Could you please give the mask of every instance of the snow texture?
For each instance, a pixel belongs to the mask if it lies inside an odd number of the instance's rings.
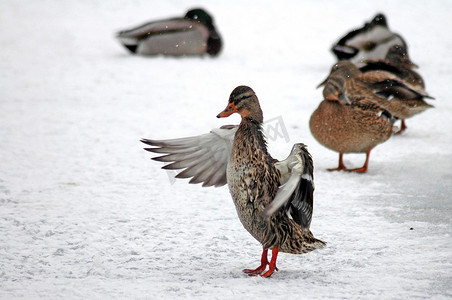
[[[49,1],[2,0],[0,6],[0,299],[115,299],[122,298],[289,299],[360,298],[381,299],[452,298],[452,133],[450,92],[452,79],[451,1],[257,1]],[[326,248],[304,255],[281,254],[278,259],[279,270],[271,278],[249,277],[240,270],[259,265],[261,246],[241,227],[227,188],[205,188],[172,178],[175,174],[159,169],[163,164],[149,160],[151,154],[142,150],[141,138],[165,139],[201,134],[221,125],[239,123],[238,114],[224,120],[215,117],[226,105],[230,92],[241,84],[252,86],[259,98],[265,115],[270,151],[277,159],[285,158],[295,142],[307,143],[315,163],[315,203],[311,229],[316,237],[329,243]],[[395,136],[372,151],[368,174],[330,173],[326,169],[337,165],[338,155],[314,141],[308,127],[309,117],[322,99],[321,90],[315,88],[327,75],[334,60],[330,47],[341,35],[371,19],[378,11],[386,14],[390,28],[404,36],[408,43],[411,57],[424,77],[435,108],[407,121],[408,129],[402,136]],[[218,58],[173,58],[132,56],[113,38],[116,31],[152,20],[181,15],[196,5],[203,7],[213,14],[217,26],[224,39],[225,48]],[[359,167],[364,161],[364,154],[345,155],[346,166]]]

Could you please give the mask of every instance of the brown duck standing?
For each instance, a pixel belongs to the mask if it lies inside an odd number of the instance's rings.
[[[348,61],[342,61],[333,66],[331,73],[327,79],[321,84],[325,86],[323,92],[324,99],[310,117],[310,128],[313,135],[319,143],[332,150],[339,152],[339,166],[329,171],[342,170],[357,172],[367,172],[370,152],[375,146],[388,140],[392,133],[394,120],[390,112],[381,104],[389,101],[375,95],[363,82],[354,79],[361,73],[354,64]],[[366,153],[366,159],[363,167],[354,169],[347,169],[343,162],[343,153]]]
[[[152,159],[169,163],[164,169],[185,169],[175,177],[182,178],[191,178],[190,183],[203,183],[203,186],[221,186],[227,183],[240,220],[248,232],[264,246],[260,265],[254,269],[247,269],[243,271],[251,276],[260,275],[269,278],[277,268],[276,263],[278,251],[295,254],[306,253],[322,247],[326,244],[315,238],[310,230],[313,205],[313,166],[312,159],[304,144],[295,144],[288,158],[282,161],[274,160],[268,152],[262,129],[263,116],[258,99],[253,90],[246,86],[239,86],[231,93],[227,107],[217,117],[226,117],[234,113],[239,113],[242,119],[239,126],[227,126],[214,130],[204,135],[186,138],[160,141],[145,139],[141,141],[155,148],[144,148],[152,152],[166,154]],[[269,248],[273,253],[269,262],[267,256]]]
[[[371,60],[365,62],[365,65],[360,68],[361,73],[369,73],[370,77],[377,72],[381,71],[390,73],[409,85],[414,92],[406,92],[408,89],[403,93],[399,90],[387,93],[384,88],[376,92],[381,96],[385,97],[395,103],[396,107],[391,111],[395,116],[401,120],[401,129],[395,134],[402,134],[407,128],[405,120],[426,110],[433,107],[424,100],[424,98],[434,99],[425,93],[425,84],[423,79],[420,74],[412,69],[417,66],[410,60],[406,47],[402,45],[394,45],[389,50],[385,59]]]

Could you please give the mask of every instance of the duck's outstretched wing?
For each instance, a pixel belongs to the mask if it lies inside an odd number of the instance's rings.
[[[290,217],[304,228],[309,228],[312,218],[314,185],[313,178],[313,162],[311,157],[304,144],[300,143],[294,145],[290,154],[286,159],[275,164],[276,168],[281,172],[281,184],[274,199],[264,211],[264,217],[269,217],[283,208]]]
[[[228,125],[214,130],[206,134],[198,136],[184,138],[167,140],[157,140],[143,139],[140,141],[154,148],[143,148],[146,150],[154,153],[165,154],[151,159],[162,162],[170,163],[161,168],[175,170],[184,169],[176,175],[176,178],[192,178],[189,182],[193,184],[202,183],[203,187],[213,186],[218,187],[227,184],[226,173],[227,164],[231,155],[233,141],[237,126]]]

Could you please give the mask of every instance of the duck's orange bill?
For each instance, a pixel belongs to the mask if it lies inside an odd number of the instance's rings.
[[[225,110],[224,110],[217,115],[217,118],[220,118],[227,117],[236,112],[238,112],[238,111],[234,103],[232,102],[233,103],[228,103],[228,105]]]

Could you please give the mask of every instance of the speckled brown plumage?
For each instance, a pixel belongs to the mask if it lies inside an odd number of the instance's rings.
[[[405,120],[426,110],[433,107],[433,106],[426,102],[425,98],[433,99],[425,93],[425,84],[423,79],[420,74],[413,70],[416,65],[410,59],[406,47],[401,45],[394,45],[389,50],[385,59],[373,60],[366,61],[364,66],[359,69],[369,78],[372,78],[376,72],[380,72],[389,73],[406,83],[406,86],[399,88],[399,91],[389,92],[382,89],[378,91],[380,95],[385,97],[391,101],[392,106],[391,111],[397,118],[401,119],[401,129],[396,133],[400,134],[407,128]],[[403,87],[404,91],[400,91]]]
[[[262,112],[256,95],[250,87],[240,86],[233,91],[229,100],[229,106],[225,109],[226,114],[220,116],[228,116],[231,111],[231,105],[234,112],[237,112],[243,117],[235,135],[229,164],[227,170],[227,178],[229,189],[235,205],[240,221],[248,232],[264,246],[263,261],[268,249],[272,249],[276,264],[276,256],[279,251],[295,254],[305,253],[324,246],[323,242],[314,238],[309,228],[309,224],[299,224],[284,210],[278,211],[269,218],[262,217],[266,208],[272,203],[281,184],[280,180],[281,176],[280,172],[275,166],[276,160],[271,157],[267,150],[266,143],[261,128],[263,120]],[[262,273],[262,263],[256,270],[243,270],[250,274]],[[304,160],[308,160],[308,168],[313,169],[311,156],[307,155]],[[272,266],[270,261],[270,273],[265,273],[264,276],[269,275],[276,269],[276,265]]]
[[[313,250],[324,243],[315,239],[309,229],[303,228],[294,221],[290,219],[284,211],[279,211],[269,219],[262,218],[264,210],[273,200],[280,185],[280,172],[275,168],[275,161],[267,151],[260,124],[252,119],[244,117],[235,135],[230,162],[227,170],[228,186],[241,222],[247,231],[267,249],[278,248],[283,252],[295,254],[305,253]]]
[[[190,183],[203,183],[203,186],[221,186],[227,183],[240,220],[244,227],[263,247],[260,265],[254,269],[247,269],[243,271],[251,276],[260,275],[268,278],[277,270],[276,262],[279,251],[296,254],[305,253],[323,247],[325,243],[315,238],[310,230],[313,206],[313,164],[312,159],[304,144],[300,143],[294,145],[290,154],[285,160],[278,161],[269,155],[262,128],[263,116],[258,99],[253,90],[246,86],[238,86],[231,94],[226,108],[216,117],[226,117],[234,113],[241,114],[241,123],[237,126],[224,126],[207,134],[186,138],[167,140],[155,140],[143,139],[142,142],[153,147],[144,150],[164,155],[152,159],[167,163],[164,169],[184,169],[175,177],[180,178],[191,178]],[[272,252],[271,261],[267,259],[268,249]]]
[[[323,91],[324,99],[310,117],[310,128],[313,135],[319,143],[332,150],[339,152],[339,167],[329,170],[346,170],[360,172],[367,172],[370,152],[375,146],[388,140],[393,130],[391,114],[384,105],[387,100],[378,98],[361,80],[353,80],[360,75],[360,71],[351,62],[343,61],[334,66],[330,75],[324,83],[325,87]],[[344,166],[342,157],[344,153],[366,153],[366,161],[363,167],[349,170]]]

